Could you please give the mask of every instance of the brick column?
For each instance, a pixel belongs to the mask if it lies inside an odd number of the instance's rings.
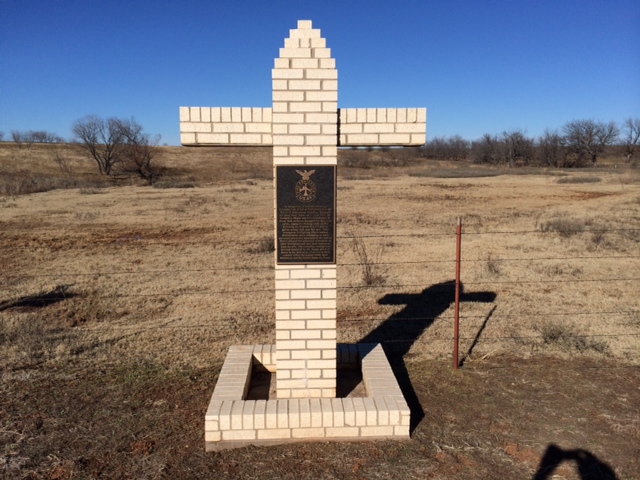
[[[318,29],[313,29],[311,21],[299,21],[297,29],[291,30],[272,71],[273,87],[272,132],[274,166],[289,165],[337,165],[337,71],[330,50]],[[336,395],[336,265],[276,265],[276,374],[278,398],[330,398]]]

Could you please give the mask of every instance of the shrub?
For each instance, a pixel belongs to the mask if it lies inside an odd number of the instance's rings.
[[[591,350],[606,355],[610,353],[610,346],[604,341],[600,340],[596,340],[580,332],[574,324],[564,324],[553,321],[545,321],[537,328],[545,345],[555,345],[564,350],[574,350],[582,353]]]
[[[249,253],[259,254],[264,253],[273,253],[275,250],[275,241],[273,235],[269,235],[264,237],[258,241],[256,245],[248,249]]]
[[[579,233],[582,233],[585,229],[585,222],[583,221],[561,217],[544,222],[540,223],[540,231],[545,232],[557,232],[561,237],[567,238]]]
[[[363,283],[368,286],[379,285],[384,284],[386,280],[384,276],[375,271],[374,265],[378,261],[382,254],[384,248],[381,244],[374,252],[370,252],[362,237],[363,236],[353,234],[352,237],[351,246],[361,270],[362,278]]]
[[[585,176],[578,176],[574,177],[570,176],[566,176],[558,179],[557,182],[559,184],[570,184],[593,183],[597,183],[602,181],[601,177]]]

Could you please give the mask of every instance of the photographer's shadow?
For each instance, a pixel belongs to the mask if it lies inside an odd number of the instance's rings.
[[[379,305],[405,305],[405,308],[391,316],[368,334],[360,339],[358,343],[381,343],[404,396],[411,410],[411,431],[413,432],[424,416],[424,412],[417,396],[411,384],[410,378],[403,358],[426,329],[455,302],[455,281],[447,281],[429,287],[417,294],[388,294],[378,300]],[[462,283],[460,289],[460,302],[479,302],[490,303],[495,300],[496,294],[492,292],[477,292],[465,294]]]

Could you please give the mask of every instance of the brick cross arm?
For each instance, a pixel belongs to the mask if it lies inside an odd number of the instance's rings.
[[[269,146],[273,145],[272,134],[272,108],[230,107],[180,107],[180,126],[181,144],[185,146]],[[338,110],[338,123],[336,145],[341,146],[420,146],[426,143],[427,108],[347,108]]]

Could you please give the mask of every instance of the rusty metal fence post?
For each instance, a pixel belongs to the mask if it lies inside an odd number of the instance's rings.
[[[454,370],[457,370],[459,366],[459,315],[460,293],[460,281],[461,259],[461,244],[462,222],[461,217],[459,217],[457,226],[456,259],[456,270],[455,293],[454,327]]]

